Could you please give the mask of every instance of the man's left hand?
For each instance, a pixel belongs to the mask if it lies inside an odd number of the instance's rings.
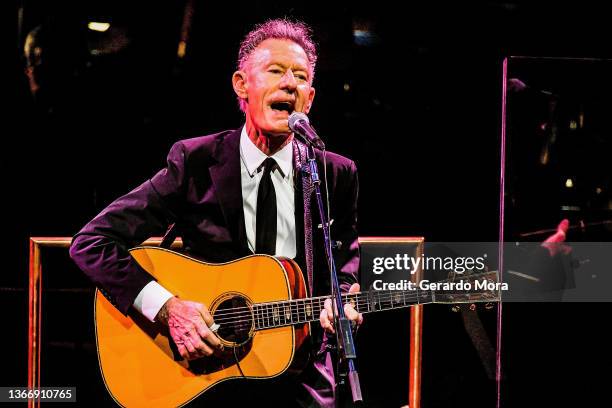
[[[335,333],[334,327],[333,322],[334,324],[332,305],[332,300],[329,298],[325,300],[324,308],[321,312],[320,317],[320,322],[323,329],[327,332],[332,334]],[[347,318],[354,323],[358,328],[363,322],[363,317],[362,313],[358,313],[350,303],[346,303],[344,306],[344,311]],[[355,293],[360,291],[360,286],[357,282],[350,287],[348,294],[349,293]]]

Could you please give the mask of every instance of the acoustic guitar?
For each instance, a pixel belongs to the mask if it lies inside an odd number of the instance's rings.
[[[95,318],[98,355],[104,381],[109,392],[118,404],[125,406],[163,407],[184,405],[219,383],[233,378],[270,379],[305,363],[305,343],[310,331],[310,323],[318,320],[327,296],[307,297],[306,286],[302,273],[295,261],[264,255],[253,255],[223,264],[211,264],[165,249],[154,247],[139,247],[131,250],[131,254],[141,266],[170,291],[181,298],[206,304],[219,327],[217,334],[224,346],[223,351],[210,357],[188,361],[181,357],[166,328],[158,323],[152,323],[137,312],[124,316],[97,290],[95,301]],[[343,295],[343,300],[352,304],[358,312],[368,313],[428,303],[467,303],[498,300],[498,293],[487,291],[458,292],[454,291],[409,290],[377,291],[373,290]],[[456,278],[472,280],[481,279],[496,281],[495,272]]]

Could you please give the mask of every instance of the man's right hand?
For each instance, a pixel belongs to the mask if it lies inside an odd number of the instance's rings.
[[[218,337],[208,328],[214,324],[214,320],[205,305],[195,302],[183,300],[173,297],[168,300],[160,310],[155,319],[168,326],[170,334],[177,347],[181,357],[191,360],[200,358],[212,355],[215,349],[222,349],[222,345]]]

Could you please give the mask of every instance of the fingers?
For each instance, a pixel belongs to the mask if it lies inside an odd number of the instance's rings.
[[[194,358],[197,353],[195,348],[190,337],[186,335],[183,341],[183,344],[187,350],[189,354],[189,356],[187,357]]]
[[[360,324],[360,320],[364,319],[363,318],[361,314],[357,312],[351,304],[347,303],[344,306],[344,311],[346,316],[349,320],[357,322],[357,324]]]
[[[184,334],[177,339],[175,339],[179,353],[184,359],[192,360],[212,355],[213,353],[213,349],[204,343],[194,329],[193,331]]]
[[[196,323],[196,330],[199,338],[203,339],[206,343],[214,348],[221,349],[222,347],[221,343],[219,339],[210,329],[205,323],[205,322],[201,320]]]
[[[333,326],[333,316],[331,299],[325,299],[324,307],[321,311],[320,318],[320,324],[324,330],[330,333],[335,333]]]
[[[352,303],[346,303],[344,306],[344,311],[347,318],[351,321],[358,326],[363,322],[363,315],[356,311]],[[357,283],[353,284],[349,290],[349,293],[355,293],[360,291],[360,285]]]
[[[196,350],[187,334],[180,336],[174,335],[172,336],[174,341],[177,346],[178,351],[181,356],[185,359],[191,360],[197,358],[198,358]]]
[[[209,312],[203,304],[195,302],[179,300],[168,309],[168,325],[172,339],[177,346],[178,351],[183,358],[190,359],[195,359],[209,356],[213,354],[214,349],[222,349],[222,344],[218,337],[211,331],[206,322],[207,319],[211,324],[214,324],[214,320]]]
[[[194,330],[189,333],[188,341],[186,341],[186,345],[188,350],[192,355],[192,357],[199,358],[205,356],[209,356],[213,354],[213,349],[203,341],[199,334]],[[191,344],[195,351],[190,350],[188,346]]]
[[[183,343],[180,344],[176,342],[176,339],[175,342],[177,344],[177,348],[180,355],[185,359],[191,359],[190,356],[190,355],[185,346]]]
[[[324,304],[324,308],[321,312],[320,317],[320,323],[323,329],[325,329],[329,333],[334,334],[335,332],[333,322],[333,318],[332,303],[331,299],[326,299]],[[356,325],[361,325],[363,321],[363,316],[360,312],[359,314],[349,302],[344,305],[344,312],[347,318],[352,321],[356,323]],[[358,292],[360,289],[359,284],[355,284],[350,288],[350,293]]]
[[[208,327],[212,326],[214,324],[214,320],[212,316],[208,310],[203,304],[196,302],[189,302],[194,305],[201,315]]]
[[[558,226],[557,230],[560,232],[562,232],[565,234],[567,233],[569,226],[569,220],[567,219],[563,219]]]
[[[175,334],[172,336],[179,353],[183,358],[191,360],[213,355],[213,349],[203,341],[198,333],[195,329],[181,335]]]

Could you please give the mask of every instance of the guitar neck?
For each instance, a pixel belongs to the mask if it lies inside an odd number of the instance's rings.
[[[261,330],[271,328],[317,321],[324,306],[325,301],[329,296],[316,297],[274,302],[260,303],[253,305],[253,317],[255,321],[255,330]],[[419,304],[433,303],[433,292],[429,290],[412,289],[414,290],[379,290],[342,294],[343,304],[350,303],[358,313],[369,313],[408,307]]]

